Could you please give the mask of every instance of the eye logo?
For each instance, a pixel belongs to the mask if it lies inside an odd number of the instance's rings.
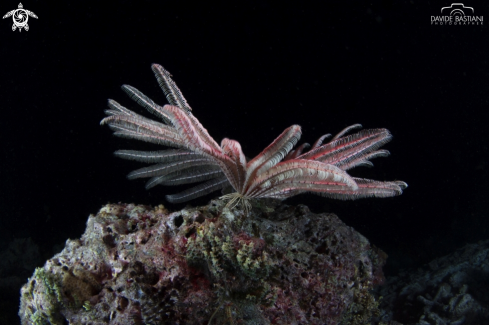
[[[4,15],[3,19],[10,17],[11,15],[13,19],[12,31],[16,31],[17,27],[20,33],[23,27],[27,32],[29,29],[29,27],[27,23],[28,21],[29,16],[37,19],[38,17],[31,11],[23,9],[23,7],[22,3],[19,3],[18,8],[11,11]]]

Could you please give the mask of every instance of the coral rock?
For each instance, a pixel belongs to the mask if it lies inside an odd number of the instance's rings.
[[[377,311],[377,303],[368,290],[383,280],[382,267],[386,255],[370,247],[368,240],[343,223],[334,214],[314,214],[305,206],[287,206],[271,200],[259,200],[249,216],[239,209],[229,210],[220,200],[213,200],[208,206],[186,209],[171,213],[162,206],[152,208],[130,204],[110,204],[102,208],[97,215],[89,217],[85,234],[78,240],[68,240],[63,251],[47,261],[43,268],[38,268],[21,290],[21,308],[19,312],[23,324],[198,324],[366,324]]]

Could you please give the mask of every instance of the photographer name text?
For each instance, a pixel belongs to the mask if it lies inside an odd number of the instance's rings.
[[[483,25],[483,16],[431,16],[431,25]]]

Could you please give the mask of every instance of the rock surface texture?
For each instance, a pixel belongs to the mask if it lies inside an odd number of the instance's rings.
[[[467,245],[451,254],[434,260],[425,266],[417,270],[405,271],[396,276],[388,278],[385,286],[379,287],[377,291],[383,298],[381,302],[381,315],[380,320],[385,324],[393,325],[397,324],[436,325],[470,325],[489,324],[489,240]]]
[[[171,213],[162,206],[154,208],[129,204],[110,204],[102,208],[97,215],[89,217],[86,230],[80,239],[68,240],[63,251],[47,261],[43,268],[38,268],[21,290],[21,307],[19,313],[23,324],[367,324],[378,311],[378,304],[369,290],[383,281],[382,266],[385,261],[385,254],[371,247],[367,239],[343,223],[334,214],[314,214],[305,206],[289,206],[273,201],[257,201],[251,213],[247,217],[240,209],[228,210],[220,200],[214,200],[207,206],[185,209]]]

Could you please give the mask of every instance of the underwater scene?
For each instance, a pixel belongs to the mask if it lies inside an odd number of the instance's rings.
[[[467,3],[399,1],[312,3],[277,3],[265,1],[241,3],[146,2],[67,2],[52,4],[36,1],[28,3],[2,3],[0,91],[3,111],[2,125],[0,261],[0,325],[157,324],[430,325],[489,324],[489,192],[488,188],[489,48],[484,18],[489,16],[489,6],[479,2]]]

